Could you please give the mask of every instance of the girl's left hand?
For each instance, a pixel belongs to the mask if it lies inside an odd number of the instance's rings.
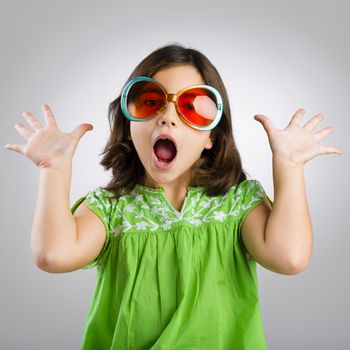
[[[305,111],[303,108],[298,109],[285,129],[276,129],[269,118],[263,115],[255,115],[254,119],[260,122],[263,126],[268,136],[270,146],[274,157],[283,159],[293,166],[298,166],[303,165],[312,158],[324,154],[342,154],[342,150],[338,147],[326,146],[321,146],[318,142],[334,131],[333,127],[329,126],[317,132],[311,133],[315,126],[325,118],[322,114],[318,114],[312,118],[302,127],[300,124]]]

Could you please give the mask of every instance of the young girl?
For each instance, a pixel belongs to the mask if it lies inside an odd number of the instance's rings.
[[[266,116],[255,115],[267,133],[273,157],[274,203],[269,199],[259,181],[246,178],[233,137],[228,96],[220,75],[208,59],[200,52],[177,45],[169,45],[158,49],[146,57],[131,74],[120,95],[110,104],[109,113],[111,132],[101,163],[106,170],[112,169],[112,178],[106,187],[98,187],[76,201],[71,209],[69,200],[72,159],[79,140],[93,125],[82,124],[69,134],[60,131],[51,108],[43,104],[46,125],[42,126],[35,116],[28,112],[22,113],[34,131],[29,131],[20,123],[16,124],[17,131],[28,141],[25,145],[6,145],[5,148],[24,154],[40,168],[40,187],[33,221],[31,241],[33,257],[40,268],[51,273],[68,272],[83,268],[97,267],[97,281],[84,330],[82,349],[182,349],[253,349],[266,349],[266,345],[258,297],[256,262],[274,272],[291,275],[302,272],[309,263],[312,250],[312,228],[307,202],[304,181],[304,164],[315,156],[328,153],[341,154],[340,148],[319,145],[319,141],[332,132],[331,126],[314,133],[313,129],[324,117],[318,114],[301,127],[304,109],[297,110],[286,129],[278,130]]]

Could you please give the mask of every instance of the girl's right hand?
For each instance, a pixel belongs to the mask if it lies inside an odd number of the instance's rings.
[[[33,128],[34,132],[27,130],[21,123],[17,123],[15,127],[23,138],[27,140],[27,143],[23,145],[19,144],[6,144],[4,149],[12,150],[26,156],[40,168],[51,168],[60,169],[71,165],[72,159],[78,143],[84,134],[88,131],[93,129],[92,124],[79,124],[72,133],[63,133],[58,127],[53,113],[51,109],[48,105],[43,105],[42,108],[45,118],[46,124],[44,128],[33,114],[29,112],[25,112],[22,114],[26,119],[29,125]]]

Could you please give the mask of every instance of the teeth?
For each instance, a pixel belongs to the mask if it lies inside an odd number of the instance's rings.
[[[156,141],[161,140],[169,140],[171,139],[165,138],[160,138]]]
[[[155,146],[155,143],[159,140],[168,140],[172,142],[174,145],[176,149],[176,146],[174,142],[169,138],[165,137],[161,137],[157,139],[154,144]]]

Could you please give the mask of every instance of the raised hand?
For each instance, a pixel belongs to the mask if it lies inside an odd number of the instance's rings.
[[[24,112],[23,115],[33,130],[28,130],[20,123],[15,124],[16,129],[27,142],[26,144],[6,144],[5,149],[17,152],[27,157],[40,168],[62,168],[70,165],[76,148],[79,141],[86,132],[93,129],[92,124],[81,124],[75,128],[73,132],[69,133],[64,133],[58,128],[55,117],[51,108],[47,105],[43,105],[42,109],[46,123],[43,127],[36,117],[31,112]]]
[[[319,155],[326,154],[342,154],[342,150],[337,147],[320,145],[318,142],[334,131],[333,127],[329,126],[315,133],[312,132],[316,125],[324,119],[323,114],[317,114],[312,118],[303,126],[301,126],[301,119],[306,111],[302,107],[296,111],[296,112],[285,129],[276,129],[270,119],[263,115],[255,115],[254,119],[260,122],[263,126],[268,136],[270,146],[274,157],[277,157],[286,161],[294,166],[304,165],[309,160]]]

